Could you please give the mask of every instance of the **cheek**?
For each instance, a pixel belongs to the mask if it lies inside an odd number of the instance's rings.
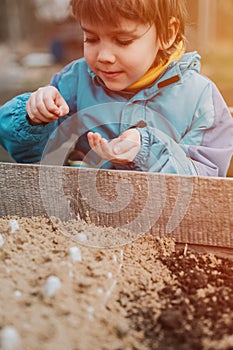
[[[140,71],[144,66],[146,64],[149,57],[149,55],[145,55],[145,52],[139,50],[138,49],[137,54],[134,54],[127,57],[125,61],[128,66],[131,67],[132,67],[132,69],[136,71]]]
[[[89,65],[92,65],[95,60],[95,55],[94,51],[84,47],[84,57]]]

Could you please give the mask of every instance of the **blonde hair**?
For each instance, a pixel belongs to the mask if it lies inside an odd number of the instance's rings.
[[[76,19],[79,21],[84,18],[91,23],[106,23],[114,26],[118,26],[120,17],[130,20],[145,24],[149,23],[151,25],[155,24],[156,30],[161,43],[167,43],[169,40],[169,27],[171,19],[175,18],[179,26],[178,32],[174,42],[168,49],[159,51],[157,64],[168,59],[171,54],[177,47],[177,46],[181,41],[185,44],[185,34],[186,6],[185,0],[71,0],[72,11]]]

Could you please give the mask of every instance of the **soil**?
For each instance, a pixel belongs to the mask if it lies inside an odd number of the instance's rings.
[[[170,350],[176,349],[183,350],[201,349],[208,350],[233,349],[233,261],[206,254],[199,255],[191,251],[188,246],[181,250],[177,250],[173,239],[168,237],[160,238],[149,235],[145,235],[132,242],[113,249],[94,248],[87,245],[89,236],[95,232],[97,237],[100,230],[108,230],[103,228],[90,228],[82,222],[78,233],[80,240],[65,236],[59,228],[48,218],[9,218],[0,218],[0,315],[1,349],[6,350],[120,350],[147,350],[151,349]],[[46,280],[52,276],[58,277],[60,284],[53,294],[46,289]],[[15,333],[5,332],[8,325]],[[75,257],[74,251],[79,252]]]

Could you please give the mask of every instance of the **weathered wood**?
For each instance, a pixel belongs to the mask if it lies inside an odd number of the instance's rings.
[[[221,258],[232,259],[233,259],[233,249],[231,248],[217,247],[202,245],[194,244],[196,245],[192,244],[177,243],[176,245],[176,249],[183,250],[183,253],[190,251],[196,253],[196,252],[200,254],[211,254]]]
[[[189,177],[174,175],[167,175],[137,172],[116,171],[85,169],[81,169],[66,167],[38,165],[25,165],[6,163],[0,163],[0,193],[1,197],[0,210],[0,216],[14,215],[31,217],[42,215],[60,217],[64,222],[78,216],[97,225],[117,227],[131,230],[137,235],[145,234],[149,232],[157,236],[172,235],[178,243],[184,243],[207,246],[233,248],[233,209],[231,201],[233,197],[233,179],[222,178]]]

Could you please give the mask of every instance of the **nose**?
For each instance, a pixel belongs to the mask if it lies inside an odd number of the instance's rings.
[[[98,56],[97,58],[99,62],[104,63],[115,63],[116,59],[114,52],[111,48],[106,46],[107,45],[101,45],[99,48],[98,52]]]

